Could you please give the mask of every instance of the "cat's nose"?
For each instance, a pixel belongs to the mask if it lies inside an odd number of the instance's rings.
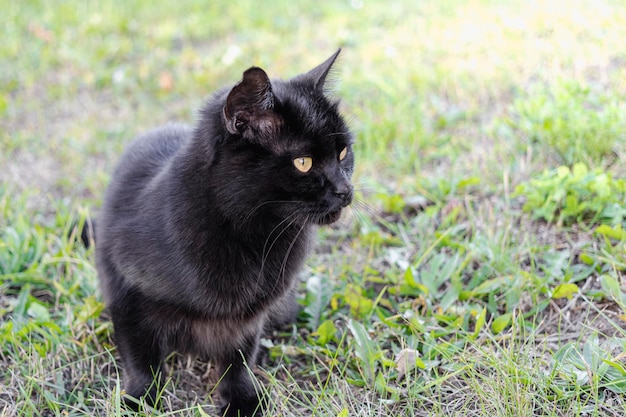
[[[341,202],[341,206],[344,207],[348,206],[351,202],[353,197],[353,194],[352,187],[348,185],[344,185],[337,187],[334,191],[334,195],[338,198],[339,198]]]

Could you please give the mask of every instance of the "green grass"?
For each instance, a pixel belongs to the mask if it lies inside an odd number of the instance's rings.
[[[317,64],[340,46],[344,47],[335,76],[335,91],[356,134],[356,186],[359,194],[351,215],[336,226],[320,230],[318,247],[307,263],[300,292],[302,310],[296,327],[263,341],[268,359],[254,372],[268,392],[268,416],[621,416],[626,414],[626,209],[624,183],[626,179],[626,66],[626,5],[623,1],[575,2],[405,1],[391,3],[274,1],[270,3],[180,0],[156,5],[145,0],[85,2],[0,0],[5,19],[0,46],[0,311],[0,416],[133,415],[121,407],[121,367],[112,338],[113,330],[100,299],[92,253],[74,242],[72,225],[97,212],[111,172],[125,146],[135,134],[171,120],[192,122],[202,101],[217,88],[237,81],[248,66],[261,65],[273,77],[291,77]],[[166,384],[160,388],[164,415],[214,415],[216,374],[203,362],[172,356]]]

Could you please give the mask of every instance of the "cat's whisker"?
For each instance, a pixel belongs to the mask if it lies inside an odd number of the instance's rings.
[[[279,239],[283,233],[287,230],[296,222],[299,213],[294,213],[289,216],[277,224],[269,233],[267,238],[264,243],[262,251],[262,255],[261,264],[259,271],[259,277],[261,277],[268,256],[271,250],[275,244]],[[289,221],[289,222],[276,236],[268,248],[267,249],[267,245],[274,232],[285,223]],[[257,286],[259,281],[257,280]]]
[[[401,225],[396,225],[383,217],[380,212],[370,205],[362,201],[354,201],[354,207],[355,213],[358,213],[357,217],[361,225],[367,229],[369,229],[375,224],[384,228],[388,231],[395,234],[399,233],[408,246],[411,246],[411,241],[404,232]],[[360,213],[360,209],[363,209],[367,214]]]
[[[354,213],[359,220],[361,224],[365,224],[369,223],[373,220],[379,223],[384,224],[389,223],[383,218],[378,210],[369,204],[363,201],[359,200],[354,200],[352,207]],[[362,213],[365,212],[366,214]]]
[[[329,137],[341,135],[346,135],[350,133],[348,132],[336,132],[328,134],[327,133],[326,137]]]
[[[359,223],[363,223],[364,219],[369,218],[363,214],[359,209],[359,207],[357,207],[357,204],[354,204],[350,206],[351,213],[356,219]]]
[[[262,254],[261,264],[259,270],[258,278],[261,278],[265,265],[265,263],[270,254],[273,247],[285,231],[289,229],[292,225],[298,221],[300,216],[298,212],[293,213],[283,220],[272,229],[268,235],[263,247]],[[276,236],[268,248],[267,249],[267,245],[274,232],[282,225],[287,222],[289,222]],[[296,234],[295,240],[299,235],[303,228],[306,224],[306,220],[302,224],[301,230]],[[282,265],[280,270],[279,275],[284,275],[283,272],[284,267]],[[257,279],[256,283],[257,289],[261,280],[261,279]],[[287,255],[287,257],[291,249],[291,245],[290,244]],[[275,289],[276,285],[275,283],[274,287]]]
[[[301,201],[297,200],[269,200],[271,201],[266,201],[259,204],[251,209],[244,217],[241,221],[242,224],[246,224],[254,214],[257,211],[262,207],[268,204],[273,204],[296,203],[301,203]]]
[[[368,203],[364,201],[359,199],[355,199],[353,203],[353,205],[359,208],[363,209],[368,213],[376,217],[380,217],[380,213],[379,212],[375,207]]]
[[[310,216],[307,216],[301,224],[300,228],[291,242],[287,250],[282,262],[279,274],[280,279],[284,282],[285,278],[285,272],[288,259],[291,252],[300,235],[308,223]],[[278,280],[274,285],[272,292],[278,285]]]
[[[376,188],[371,185],[364,182],[353,182],[352,184],[354,188],[355,191],[363,192],[368,193],[376,193],[378,190]]]

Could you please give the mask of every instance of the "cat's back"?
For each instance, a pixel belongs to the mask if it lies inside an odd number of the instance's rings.
[[[182,124],[168,124],[149,131],[135,138],[126,148],[114,172],[105,196],[103,210],[103,217],[126,215],[136,211],[146,194],[150,194],[151,183],[166,169],[168,164],[173,158],[190,139],[192,134],[191,128]]]
[[[159,190],[158,184],[159,180],[168,169],[169,164],[191,138],[193,132],[188,126],[181,124],[169,124],[149,131],[135,138],[127,147],[117,167],[114,172],[104,198],[103,205],[99,218],[100,227],[96,230],[96,239],[101,247],[109,246],[110,241],[129,234],[128,228],[135,224],[139,227],[146,227],[137,222],[149,211],[156,210],[164,199],[163,190]]]
[[[145,181],[149,181],[181,148],[191,137],[192,133],[191,128],[185,125],[172,123],[154,129],[137,137],[129,144],[124,153],[114,174],[113,181],[123,181],[126,179],[132,179],[132,183],[137,186],[141,186]]]
[[[127,147],[112,177],[105,195],[96,230],[96,261],[102,281],[105,299],[109,298],[110,289],[119,285],[116,270],[128,268],[127,264],[144,259],[139,256],[150,241],[157,239],[161,224],[155,216],[165,204],[166,192],[159,185],[159,178],[164,177],[171,162],[190,139],[192,135],[192,129],[183,124],[169,124],[149,131],[135,138]]]

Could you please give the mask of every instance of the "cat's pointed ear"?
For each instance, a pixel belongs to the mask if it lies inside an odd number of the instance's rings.
[[[270,81],[265,71],[257,67],[251,67],[243,73],[243,79],[231,89],[228,95],[223,111],[226,127],[230,134],[239,134],[248,139],[267,139],[277,132],[281,124],[281,118],[273,112],[275,99]]]
[[[326,78],[338,56],[341,51],[340,47],[336,52],[325,61],[304,75],[304,77],[312,82],[315,90],[323,93]]]

